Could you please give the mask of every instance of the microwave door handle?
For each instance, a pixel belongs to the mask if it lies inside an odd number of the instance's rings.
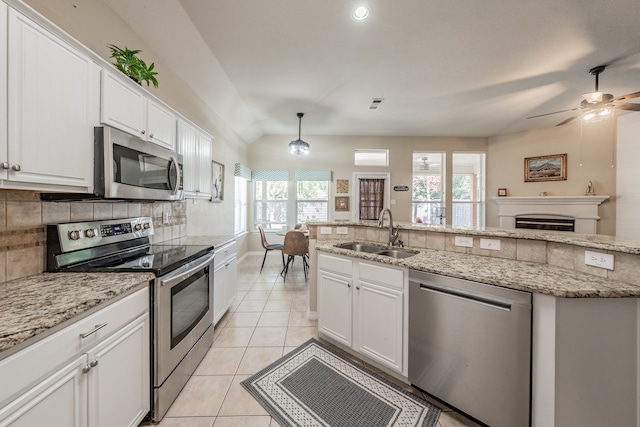
[[[175,196],[178,192],[181,184],[181,179],[180,166],[176,157],[172,156],[170,158],[170,163],[175,165],[176,173],[176,184],[174,190],[173,188],[171,194]]]

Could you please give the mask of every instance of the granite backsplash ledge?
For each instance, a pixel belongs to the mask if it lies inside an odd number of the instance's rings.
[[[566,232],[559,232],[532,230],[485,228],[470,229],[447,226],[430,226],[419,224],[399,223],[400,239],[407,246],[419,249],[425,248],[440,251],[544,264],[633,285],[640,285],[640,243],[605,235],[589,235]],[[362,241],[386,243],[389,235],[388,228],[377,228],[377,221],[341,221],[337,222],[309,222],[310,238],[315,239],[320,243],[333,240],[348,241]],[[614,269],[610,270],[591,266],[585,264],[585,251],[590,251],[614,255]],[[490,239],[499,241],[499,251],[480,248],[480,239]],[[472,238],[472,247],[462,247],[455,244],[455,236],[466,236]],[[331,233],[321,233],[331,228]],[[338,234],[338,228],[345,234]]]

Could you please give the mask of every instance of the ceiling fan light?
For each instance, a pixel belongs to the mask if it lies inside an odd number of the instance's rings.
[[[361,5],[355,9],[352,16],[354,20],[359,21],[363,21],[367,19],[369,15],[369,9],[365,6]]]
[[[603,97],[603,93],[598,91],[595,92],[587,93],[586,93],[582,95],[588,103],[595,103],[602,102]]]
[[[604,117],[610,115],[613,111],[609,108],[604,108],[597,114],[600,116]]]
[[[585,121],[589,121],[593,119],[597,116],[596,112],[592,111],[585,113],[582,118],[584,122]]]

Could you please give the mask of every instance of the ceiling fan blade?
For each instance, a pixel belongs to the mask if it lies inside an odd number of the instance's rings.
[[[619,104],[615,104],[615,109],[625,110],[636,111],[640,111],[640,104],[636,103],[623,103]]]
[[[612,102],[618,101],[635,98],[640,97],[640,92],[634,92],[636,93],[632,93],[615,98]]]
[[[528,119],[540,117],[551,115],[564,112],[573,111],[580,109],[580,107],[576,107],[576,108],[569,109],[557,111],[549,113],[542,114],[529,117],[526,118]]]
[[[566,124],[576,119],[582,115],[582,112],[580,112],[563,121],[556,125],[556,127],[559,126]]]

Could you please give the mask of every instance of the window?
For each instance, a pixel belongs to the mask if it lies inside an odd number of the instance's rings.
[[[452,159],[452,215],[451,222],[453,226],[463,226],[467,227],[484,225],[484,209],[485,153],[454,152]]]
[[[297,188],[296,203],[297,223],[303,223],[314,220],[317,221],[327,221],[329,209],[329,181],[296,181]]]
[[[246,231],[247,223],[247,180],[241,177],[235,176],[235,195],[234,210],[235,214],[234,227],[234,233],[237,234]]]
[[[287,228],[287,212],[289,171],[252,171],[252,179],[254,183],[254,230],[257,230],[259,225],[262,225],[265,230],[283,230]]]
[[[302,223],[312,221],[327,221],[329,218],[329,193],[330,183],[332,179],[332,172],[328,170],[295,170],[296,190],[296,223]]]
[[[354,153],[354,166],[381,166],[388,167],[389,163],[389,150],[385,149],[357,149]]]
[[[444,223],[443,219],[445,216],[444,201],[445,153],[425,152],[413,152],[413,159],[412,192],[412,222],[431,224],[431,225]]]

